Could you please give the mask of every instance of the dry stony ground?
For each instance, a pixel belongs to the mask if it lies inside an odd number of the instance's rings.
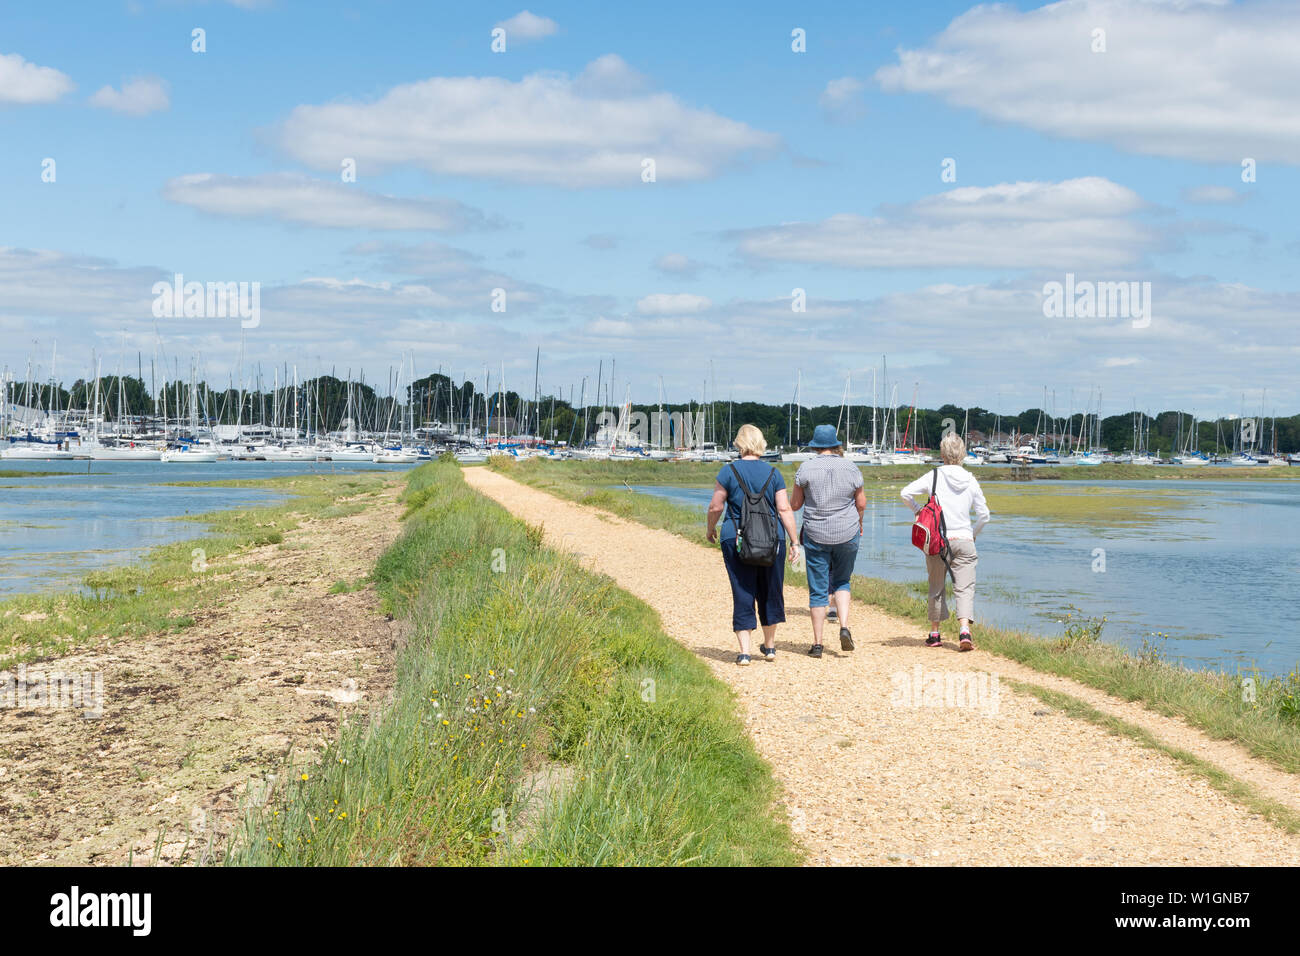
[[[45,708],[22,711],[0,708],[0,864],[151,864],[161,841],[161,861],[191,863],[219,857],[226,837],[239,818],[241,801],[266,793],[267,775],[281,771],[288,754],[301,764],[334,738],[347,714],[381,706],[392,686],[394,653],[401,638],[398,624],[381,615],[373,585],[349,593],[329,594],[332,585],[365,577],[400,528],[396,483],[363,512],[341,518],[303,520],[280,544],[250,549],[214,562],[218,575],[232,576],[237,584],[213,605],[185,610],[196,622],[178,633],[110,643],[29,666],[29,672],[103,672],[104,708],[102,719],[86,719],[78,712]]]
[[[786,588],[788,624],[777,629],[777,662],[736,667],[729,586],[718,554],[679,537],[555,498],[485,469],[465,469],[469,483],[531,524],[544,526],[547,544],[582,554],[584,563],[657,609],[667,633],[700,656],[735,691],[753,739],[783,787],[782,801],[810,864],[1293,865],[1300,863],[1300,841],[1234,802],[1166,755],[1049,708],[1036,698],[992,681],[1021,680],[1064,691],[1209,761],[1300,811],[1300,791],[1295,778],[1254,758],[1234,744],[1213,741],[1190,726],[1061,678],[1054,678],[990,654],[925,649],[915,625],[855,602],[850,621],[858,649],[843,654],[832,637],[821,661],[806,656],[811,637],[806,591]],[[930,674],[953,685],[985,689],[976,706],[910,706],[903,692],[928,687]]]

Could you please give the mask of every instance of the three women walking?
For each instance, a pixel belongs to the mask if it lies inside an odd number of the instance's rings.
[[[813,640],[809,655],[821,659],[829,610],[838,616],[840,650],[852,651],[855,645],[850,626],[850,587],[863,528],[866,500],[862,471],[845,457],[834,425],[818,425],[807,447],[818,453],[800,465],[788,492],[781,471],[761,459],[767,445],[759,428],[746,424],[739,429],[734,444],[741,457],[720,470],[707,514],[707,536],[710,543],[720,540],[733,598],[732,625],[739,645],[738,664],[747,666],[752,660],[751,637],[761,627],[760,655],[774,662],[776,626],[785,622],[784,562],[798,563],[801,543],[805,560]],[[979,481],[962,466],[966,452],[964,439],[952,432],[940,441],[941,465],[902,488],[901,498],[915,514],[921,510],[916,498],[934,496],[942,509],[948,547],[940,554],[926,554],[930,630],[925,646],[942,647],[940,624],[950,616],[945,579],[953,576],[953,599],[959,624],[959,651],[973,650],[974,594],[978,557],[974,540],[991,518]],[[739,546],[736,531],[749,521],[756,532],[742,532]],[[766,543],[755,558],[754,538]],[[803,512],[802,529],[796,526],[795,511]]]

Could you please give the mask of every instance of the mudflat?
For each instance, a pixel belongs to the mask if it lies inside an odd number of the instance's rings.
[[[311,763],[345,720],[382,706],[392,686],[394,654],[401,637],[400,625],[381,614],[373,584],[332,594],[337,582],[364,578],[400,529],[399,487],[393,484],[368,499],[365,511],[334,518],[305,518],[278,543],[247,549],[215,561],[217,572],[238,584],[210,606],[182,609],[195,623],[175,633],[98,644],[68,655],[27,664],[27,675],[96,672],[103,674],[103,713],[97,720],[65,708],[0,709],[0,864],[125,864],[218,862],[244,801],[265,799],[279,774]]]

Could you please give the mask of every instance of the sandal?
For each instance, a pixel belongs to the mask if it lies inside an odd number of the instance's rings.
[[[821,658],[822,656],[823,648],[823,644],[813,644],[809,652],[810,657]]]

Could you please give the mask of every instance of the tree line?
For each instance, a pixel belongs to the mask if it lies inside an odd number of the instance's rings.
[[[996,435],[1049,436],[1049,444],[1059,444],[1068,434],[1075,443],[1098,444],[1113,451],[1135,451],[1149,435],[1146,451],[1169,456],[1192,444],[1204,452],[1223,453],[1236,449],[1240,420],[1228,418],[1197,422],[1193,439],[1191,413],[1169,410],[1153,416],[1129,411],[1101,418],[1099,431],[1094,416],[1052,416],[1040,407],[1001,415],[987,409],[946,404],[934,409],[875,409],[877,438],[891,441],[896,420],[898,440],[919,448],[934,448],[947,427],[991,441]],[[380,395],[372,385],[351,382],[351,415],[359,429],[396,430],[402,421],[413,419],[416,425],[434,421],[483,430],[487,418],[496,427],[507,420],[516,430],[551,440],[581,443],[596,435],[603,411],[616,415],[619,409],[552,394],[535,397],[514,391],[480,390],[471,382],[454,383],[449,376],[437,372],[413,382],[397,397]],[[200,424],[293,423],[295,392],[299,426],[317,433],[340,430],[348,413],[348,381],[326,374],[293,386],[243,392],[230,386],[214,389],[203,381],[193,385]],[[872,440],[871,406],[802,406],[720,401],[664,406],[664,411],[703,413],[705,439],[727,446],[736,429],[749,422],[762,430],[770,446],[790,448],[808,441],[816,424],[836,424],[842,438],[855,443]],[[170,421],[188,419],[191,383],[173,380],[152,393],[141,377],[121,376],[121,417],[159,417],[165,408]],[[7,401],[60,412],[94,406],[94,383],[79,379],[69,387],[9,382]],[[1300,415],[1255,420],[1255,447],[1287,453],[1300,450]],[[111,375],[100,378],[99,405],[106,421],[119,418],[119,376]],[[630,410],[650,416],[659,411],[658,404],[633,404]]]

